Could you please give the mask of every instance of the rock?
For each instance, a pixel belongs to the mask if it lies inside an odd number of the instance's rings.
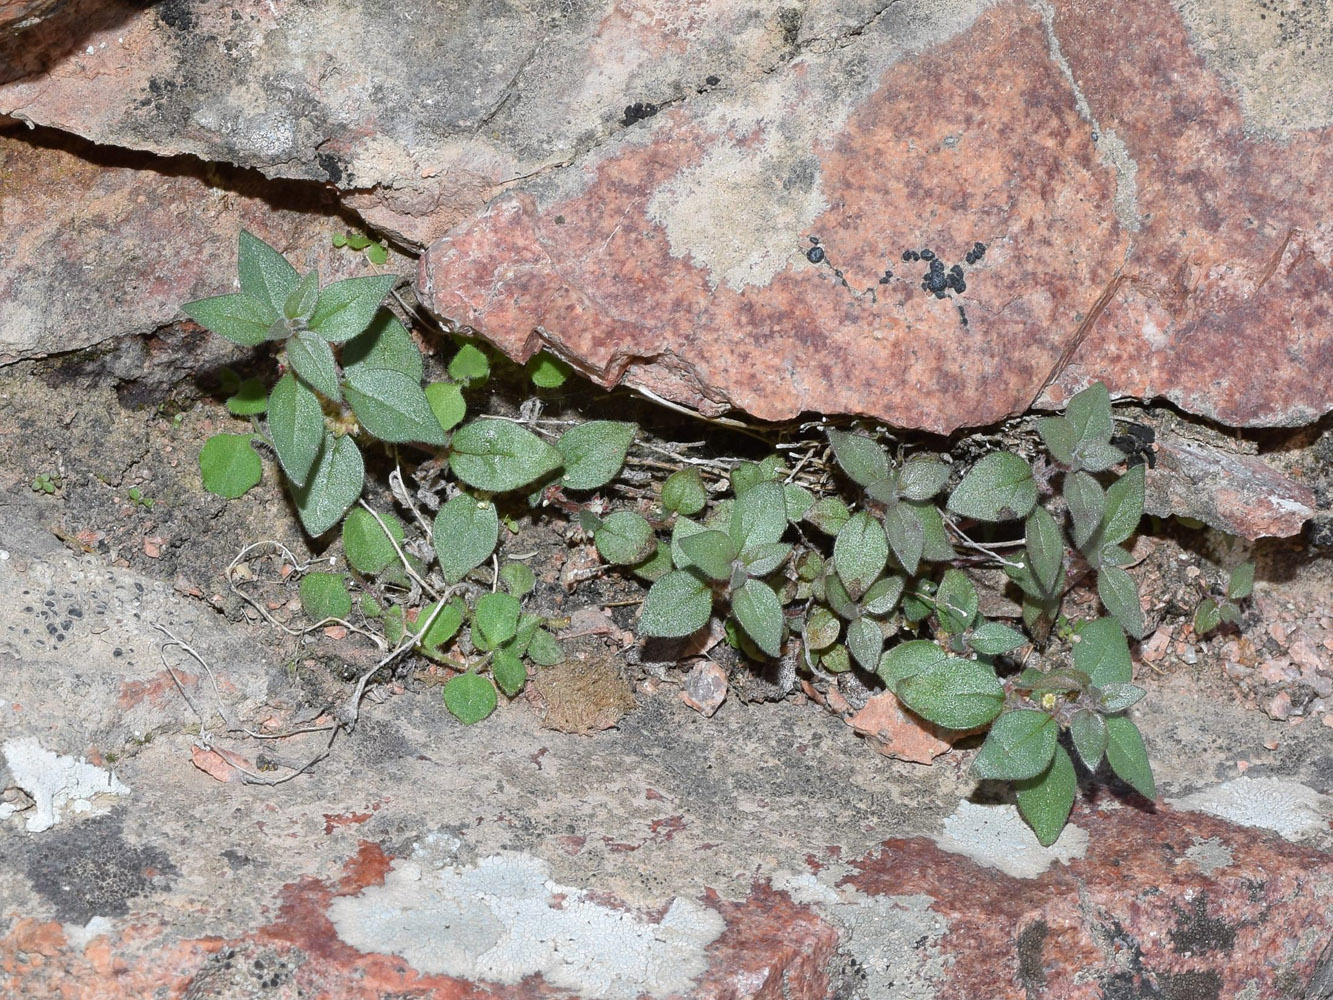
[[[43,19],[50,16],[62,6],[71,6],[66,0],[0,0],[0,37],[7,35],[16,35],[31,28]]]
[[[727,680],[726,673],[719,665],[705,660],[694,667],[686,678],[684,687],[679,694],[681,701],[689,707],[707,717],[712,716],[726,698],[727,690]]]
[[[916,716],[907,712],[892,692],[886,691],[870,698],[864,707],[845,721],[880,754],[911,762],[925,764],[952,748],[952,742],[943,738],[940,730]]]

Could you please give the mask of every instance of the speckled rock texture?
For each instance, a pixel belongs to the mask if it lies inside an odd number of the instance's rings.
[[[712,413],[731,407],[776,420],[807,410],[871,414],[898,426],[939,431],[987,424],[1037,403],[1053,406],[1098,377],[1118,396],[1166,399],[1189,412],[1238,426],[1296,426],[1316,419],[1333,405],[1329,191],[1333,186],[1328,21],[1301,4],[1272,2],[1090,4],[1079,0],[843,0],[829,4],[653,2],[531,5],[372,3],[210,5],[177,0],[146,6],[98,2],[38,24],[8,53],[12,79],[0,89],[0,113],[121,147],[254,168],[266,176],[327,184],[369,223],[417,247],[434,243],[420,270],[431,308],[523,359],[545,344],[603,385],[623,381]]]

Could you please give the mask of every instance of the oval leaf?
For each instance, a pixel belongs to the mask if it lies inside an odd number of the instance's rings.
[[[560,467],[562,460],[560,452],[523,427],[508,421],[492,419],[477,419],[456,431],[450,443],[450,466],[459,479],[473,487],[491,492],[501,492],[525,486]]]
[[[784,617],[781,605],[774,591],[766,584],[758,580],[749,579],[731,595],[731,605],[733,614],[750,637],[763,652],[772,657],[780,657],[784,628]]]
[[[1106,510],[1106,496],[1099,483],[1091,476],[1083,472],[1076,472],[1067,477],[1064,484],[1063,495],[1070,513],[1072,522],[1072,533],[1075,546],[1085,552],[1097,544],[1096,535]]]
[[[846,636],[846,645],[853,658],[866,670],[875,670],[879,662],[884,640],[883,632],[879,624],[872,619],[862,617],[849,623]]]
[[[1104,720],[1108,733],[1106,757],[1114,772],[1123,780],[1142,795],[1151,800],[1156,799],[1156,789],[1142,736],[1133,722],[1122,716],[1112,716]]]
[[[373,575],[380,573],[399,558],[393,542],[402,543],[405,537],[403,522],[391,513],[380,515],[384,528],[370,511],[359,507],[350,511],[343,523],[342,534],[344,553],[350,565],[360,573]]]
[[[637,424],[612,421],[590,421],[574,426],[564,433],[555,445],[564,458],[564,470],[560,480],[561,485],[569,489],[586,490],[598,489],[611,481],[621,471],[629,447],[638,428]]]
[[[995,718],[1003,707],[1004,695],[1003,686],[990,668],[978,662],[959,658],[948,658],[924,671],[908,677],[897,684],[894,692],[909,709],[931,722],[948,729],[965,730],[983,725]]]
[[[1102,603],[1128,633],[1137,639],[1145,635],[1146,624],[1140,601],[1136,582],[1123,568],[1111,565],[1103,565],[1097,572],[1097,590]]]
[[[456,598],[447,602],[441,608],[434,602],[422,608],[418,617],[418,624],[425,627],[417,634],[417,645],[425,655],[435,659],[442,658],[441,648],[455,636],[461,628],[465,617],[465,606],[460,599]]]
[[[498,703],[497,691],[489,679],[468,672],[453,678],[443,687],[443,698],[448,711],[466,725],[472,725],[488,717],[495,709]]]
[[[1020,813],[1033,829],[1042,846],[1049,846],[1057,840],[1069,816],[1077,792],[1077,778],[1071,759],[1063,747],[1057,746],[1048,768],[1036,777],[1015,782],[1015,792]]]
[[[669,512],[675,512],[688,517],[697,513],[703,509],[707,501],[707,492],[698,469],[691,467],[673,473],[663,484],[661,498],[664,509]]]
[[[1012,452],[1000,451],[986,455],[971,469],[950,496],[947,506],[949,510],[961,516],[991,522],[1023,518],[1030,512],[1036,502],[1037,488],[1030,468],[1025,460]]]
[[[683,637],[691,634],[707,624],[712,608],[712,593],[707,584],[693,573],[678,570],[667,574],[654,583],[645,598],[638,629],[645,635],[656,637]]]
[[[257,346],[267,339],[270,327],[277,318],[277,314],[264,303],[243,293],[206,298],[185,303],[181,308],[185,315],[213,333],[241,346]]]
[[[860,597],[878,577],[887,563],[889,547],[883,526],[866,512],[858,512],[839,530],[834,547],[834,564],[849,596],[854,600]]]
[[[969,647],[979,653],[987,655],[998,655],[1009,652],[1025,644],[1028,640],[1024,635],[1016,630],[997,622],[984,622],[973,631],[968,641]]]
[[[496,546],[499,534],[499,517],[492,502],[479,500],[465,493],[460,493],[444,504],[436,515],[432,531],[433,543],[439,559],[441,573],[449,584],[459,583],[467,573],[490,557]]]
[[[279,380],[270,394],[267,419],[268,429],[280,464],[288,479],[297,487],[304,486],[315,464],[324,440],[325,427],[322,409],[318,398],[289,372]]]
[[[1100,546],[1115,545],[1127,539],[1136,531],[1143,512],[1145,497],[1145,476],[1143,464],[1132,467],[1107,489],[1105,510],[1101,529]]]
[[[850,478],[864,487],[888,477],[890,469],[888,459],[882,447],[872,439],[864,435],[834,430],[829,430],[828,435],[837,461]]]
[[[340,355],[342,364],[349,377],[358,368],[391,369],[400,372],[419,385],[424,374],[421,354],[407,329],[388,309],[381,308],[375,315],[369,327],[344,345]]]
[[[209,438],[199,453],[199,465],[203,484],[208,491],[218,496],[228,499],[238,498],[258,483],[262,477],[262,462],[251,446],[251,435],[219,434]]]
[[[1053,592],[1063,567],[1064,543],[1054,517],[1043,507],[1035,506],[1029,514],[1025,523],[1025,542],[1029,566],[1041,590],[1046,593]]]
[[[354,441],[349,437],[334,438],[332,434],[326,433],[323,445],[308,483],[294,490],[294,498],[303,526],[310,535],[318,536],[332,528],[361,494],[364,483],[364,466],[361,454]]]
[[[493,649],[516,636],[521,608],[519,601],[510,594],[502,592],[484,593],[476,602],[473,615],[473,627],[480,631],[485,640],[485,648]]]
[[[496,684],[509,697],[514,697],[522,690],[527,681],[527,672],[520,657],[505,649],[495,650],[491,665],[491,672]]]
[[[300,275],[281,253],[256,236],[242,229],[238,237],[238,265],[239,283],[243,293],[265,304],[270,314],[270,323],[283,313],[284,304],[301,283]]]
[[[303,610],[316,623],[328,619],[346,619],[351,613],[351,601],[343,574],[337,573],[318,572],[306,574],[300,581],[299,594]]]
[[[1046,770],[1056,749],[1060,725],[1048,713],[1027,709],[1006,711],[994,722],[971,768],[978,778],[1013,780],[1032,778]]]
[[[736,499],[732,510],[729,533],[738,550],[742,551],[750,547],[779,541],[787,529],[786,498],[782,485],[769,479],[755,484]]]
[[[910,575],[915,575],[924,551],[925,534],[923,525],[918,515],[919,509],[907,503],[900,502],[893,505],[886,511],[883,524],[883,530],[895,556],[905,571]]]
[[[1076,752],[1086,768],[1090,771],[1096,771],[1106,750],[1108,739],[1108,732],[1102,716],[1093,711],[1085,709],[1075,713],[1070,723],[1070,733]]]
[[[338,379],[338,370],[332,350],[327,342],[308,332],[301,332],[287,340],[287,358],[293,370],[307,385],[333,401],[341,401]]]
[[[942,630],[954,635],[960,634],[968,629],[977,618],[979,602],[975,588],[970,579],[963,571],[952,568],[946,571],[935,594],[936,609]]]
[[[446,439],[443,429],[418,381],[394,369],[359,367],[349,371],[343,388],[348,402],[357,418],[366,431],[383,441],[394,443],[417,442],[442,446]]]
[[[398,280],[397,275],[373,275],[347,279],[330,284],[322,290],[308,324],[310,330],[324,340],[339,343],[349,340],[366,330],[386,297]]]
[[[629,565],[641,562],[652,554],[657,545],[651,526],[641,515],[631,511],[616,511],[607,516],[594,532],[594,542],[599,553],[606,561],[614,564]]]
[[[915,458],[905,463],[898,474],[898,484],[901,495],[906,499],[914,501],[925,501],[935,496],[946,484],[951,473],[951,466],[932,458]]]
[[[707,530],[681,537],[679,545],[690,565],[695,567],[712,579],[722,581],[730,578],[733,561],[737,555],[735,547],[729,535],[724,532],[715,530]]]
[[[1100,687],[1110,684],[1131,682],[1132,678],[1132,661],[1126,637],[1120,625],[1115,619],[1105,617],[1079,624],[1076,630],[1079,641],[1073,645],[1073,658],[1075,668],[1088,675],[1093,685]]]
[[[446,431],[451,430],[461,422],[466,413],[466,404],[463,398],[461,387],[451,382],[436,382],[427,386],[424,391],[429,405],[442,429]]]

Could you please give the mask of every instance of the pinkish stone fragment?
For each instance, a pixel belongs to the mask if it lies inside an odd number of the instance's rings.
[[[951,749],[952,743],[940,737],[941,730],[905,710],[894,694],[886,691],[870,698],[862,709],[845,720],[858,734],[862,735],[877,752],[886,756],[916,763],[928,764],[936,757]]]
[[[679,696],[686,705],[707,717],[711,717],[725,700],[728,688],[726,672],[718,665],[709,661],[704,661],[695,665],[687,677]]]

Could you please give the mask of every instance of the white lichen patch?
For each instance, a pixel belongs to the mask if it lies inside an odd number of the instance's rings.
[[[43,832],[59,822],[63,810],[80,813],[92,811],[94,798],[99,795],[127,795],[131,791],[110,771],[89,763],[85,759],[57,754],[43,748],[36,737],[23,737],[7,741],[1,749],[9,778],[2,783],[7,787],[18,787],[33,800],[31,815],[26,818],[25,827],[30,832]],[[12,803],[0,803],[0,819],[4,819],[20,810]]]
[[[646,994],[654,997],[686,992],[707,967],[705,948],[723,932],[725,922],[716,911],[685,899],[673,900],[660,922],[592,900],[586,890],[554,883],[544,860],[523,854],[498,854],[471,866],[430,867],[425,854],[395,866],[383,885],[369,888],[357,896],[336,899],[328,914],[343,941],[363,951],[402,955],[418,972],[513,985],[528,976],[539,975],[550,985],[601,1000],[633,1000]]]
[[[979,805],[965,800],[960,802],[954,813],[945,819],[943,834],[934,840],[942,850],[965,855],[980,863],[1019,878],[1035,878],[1057,861],[1064,863],[1085,856],[1089,841],[1088,833],[1072,824],[1067,825],[1056,842],[1049,847],[1042,847],[1034,832],[1023,820],[1014,805]]]
[[[1268,777],[1240,777],[1220,785],[1180,798],[1167,800],[1176,809],[1202,812],[1241,825],[1271,830],[1290,840],[1324,829],[1333,813],[1328,798],[1297,781]]]
[[[1193,845],[1184,851],[1184,857],[1205,875],[1210,877],[1215,870],[1230,865],[1233,861],[1232,851],[1218,837],[1204,839],[1195,838]]]

